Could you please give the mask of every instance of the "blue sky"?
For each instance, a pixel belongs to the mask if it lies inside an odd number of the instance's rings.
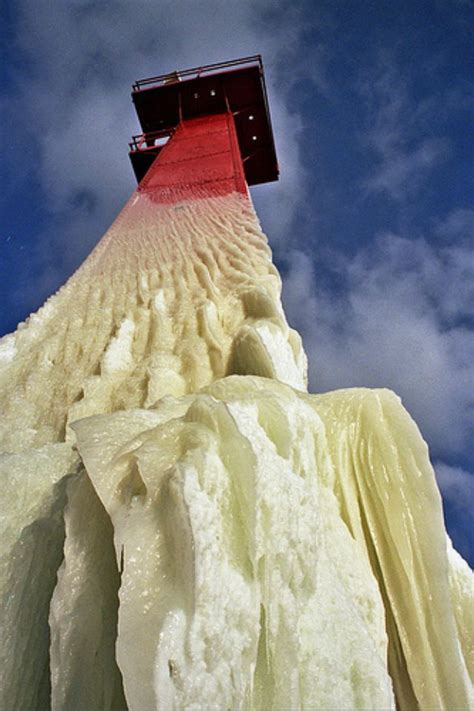
[[[472,416],[474,405],[474,259],[471,240],[474,229],[472,144],[474,3],[470,0],[281,2],[266,0],[173,0],[94,2],[83,0],[17,0],[6,4],[2,29],[2,174],[0,254],[0,333],[9,332],[63,283],[98,241],[135,186],[126,144],[138,127],[130,99],[131,82],[150,75],[256,53],[263,54],[281,173],[280,182],[252,188],[252,196],[284,280],[284,300],[290,323],[301,331],[310,360],[311,390],[318,391],[350,386],[390,387],[399,394],[426,437],[444,496],[448,527],[457,548],[474,564],[474,542],[469,519],[474,506],[474,462]]]

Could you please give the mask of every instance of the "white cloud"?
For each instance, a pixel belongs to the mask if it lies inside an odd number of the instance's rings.
[[[372,151],[375,158],[372,174],[367,177],[364,186],[367,191],[383,193],[396,201],[403,201],[415,194],[437,166],[449,156],[451,148],[448,138],[426,135],[428,117],[433,110],[432,97],[415,100],[410,94],[410,85],[400,74],[393,56],[386,52],[382,52],[374,68],[364,76],[359,85],[359,90],[366,103],[368,119],[365,131],[361,132],[361,141]]]
[[[437,236],[450,241],[454,240],[459,241],[470,243],[474,235],[474,209],[466,208],[458,208],[449,213],[445,218],[437,223],[435,227],[435,232]]]
[[[449,141],[441,139],[426,139],[410,151],[403,149],[391,149],[381,154],[378,168],[372,176],[366,180],[365,185],[369,191],[384,192],[395,200],[402,200],[408,195],[416,191],[430,173],[432,169],[449,155]]]
[[[435,462],[435,471],[437,480],[443,496],[456,508],[471,514],[474,509],[474,475],[462,468],[450,466],[441,461]]]
[[[472,441],[471,415],[474,409],[474,332],[468,325],[474,309],[474,262],[470,251],[461,246],[437,247],[420,240],[411,241],[392,234],[380,236],[376,244],[361,250],[353,260],[337,255],[333,267],[345,288],[337,294],[319,282],[310,258],[299,251],[291,254],[289,272],[284,282],[284,299],[291,323],[302,332],[309,358],[311,387],[317,392],[350,386],[390,387],[400,395],[437,456],[460,451]]]

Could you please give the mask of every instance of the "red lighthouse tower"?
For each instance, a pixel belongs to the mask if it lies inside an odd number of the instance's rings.
[[[149,78],[138,81],[133,85],[132,96],[143,133],[133,137],[130,147],[130,156],[140,191],[146,191],[155,202],[167,203],[192,198],[221,196],[236,191],[246,194],[247,186],[277,180],[278,168],[269,112],[261,56],[250,57]]]

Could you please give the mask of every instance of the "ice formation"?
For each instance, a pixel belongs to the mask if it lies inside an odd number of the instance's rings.
[[[426,447],[415,425],[392,392],[357,389],[312,396],[306,392],[306,361],[299,336],[287,324],[280,302],[280,281],[248,196],[237,191],[166,203],[138,190],[88,259],[62,289],[14,333],[0,341],[2,401],[1,424],[3,492],[0,571],[2,709],[167,711],[173,709],[456,709],[472,708],[473,602],[472,572],[446,542],[440,499]]]

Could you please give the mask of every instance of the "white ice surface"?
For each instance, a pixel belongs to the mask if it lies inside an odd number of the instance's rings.
[[[299,335],[288,327],[280,303],[280,281],[250,202],[238,195],[161,206],[138,191],[96,248],[70,281],[18,330],[0,341],[0,426],[3,528],[0,543],[0,586],[4,626],[0,643],[3,707],[17,711],[48,707],[51,683],[54,710],[121,711],[125,708],[118,663],[129,708],[144,711],[155,709],[385,709],[394,707],[391,679],[400,711],[473,707],[468,671],[472,666],[472,573],[445,544],[441,503],[424,444],[417,429],[394,396],[388,392],[358,390],[305,396],[306,359]],[[77,472],[78,459],[72,448],[77,422],[79,448],[91,479]],[[118,570],[122,572],[117,615]]]

